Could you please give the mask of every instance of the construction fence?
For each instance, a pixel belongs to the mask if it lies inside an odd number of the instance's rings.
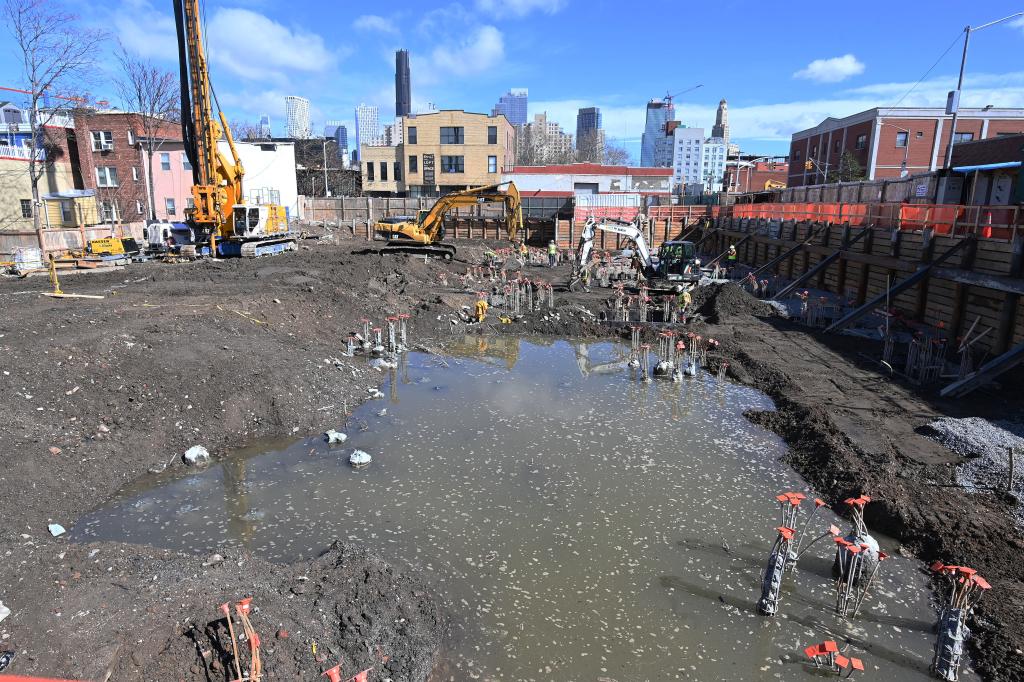
[[[123,238],[135,238],[140,244],[144,241],[143,223],[105,224],[73,228],[43,229],[45,249],[48,253],[61,254],[71,251],[84,251],[86,246],[91,240],[114,237]],[[23,230],[1,230],[0,235],[0,260],[9,261],[20,248],[38,248],[39,244],[36,232]]]

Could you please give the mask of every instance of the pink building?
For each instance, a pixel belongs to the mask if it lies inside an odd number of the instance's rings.
[[[154,158],[152,166],[148,163],[148,152],[143,143],[141,153],[144,170],[148,174],[152,167],[155,209],[156,216],[159,221],[182,222],[185,218],[185,209],[193,205],[191,190],[193,184],[192,169],[187,160],[182,141],[165,140],[154,150]]]

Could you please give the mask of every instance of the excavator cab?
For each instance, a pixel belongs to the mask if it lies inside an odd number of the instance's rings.
[[[695,283],[699,281],[701,275],[700,262],[696,255],[696,248],[694,243],[689,241],[668,241],[662,243],[658,252],[658,261],[655,272],[657,277],[670,281],[688,282]]]

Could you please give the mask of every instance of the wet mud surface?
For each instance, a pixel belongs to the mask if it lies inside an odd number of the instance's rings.
[[[105,300],[53,300],[37,295],[48,288],[43,278],[0,282],[0,349],[4,357],[0,419],[10,430],[0,446],[4,525],[0,528],[0,598],[13,612],[0,626],[0,647],[19,651],[11,673],[55,675],[137,680],[136,670],[160,670],[159,679],[204,679],[205,669],[188,633],[191,624],[212,622],[220,602],[251,595],[267,604],[254,620],[268,649],[286,641],[268,672],[287,679],[299,671],[307,677],[329,666],[311,654],[304,635],[276,639],[277,622],[332,643],[326,651],[394,665],[394,679],[416,679],[442,659],[442,641],[455,614],[443,614],[417,561],[389,562],[363,543],[344,546],[342,566],[325,572],[326,598],[297,599],[289,578],[313,571],[312,557],[291,568],[252,557],[243,549],[224,550],[225,564],[203,568],[208,557],[112,542],[80,544],[49,536],[48,522],[69,527],[152,469],[181,467],[180,454],[191,445],[204,444],[217,458],[251,439],[313,435],[342,422],[385,377],[343,357],[344,338],[362,327],[361,319],[410,312],[413,343],[438,352],[467,331],[458,314],[487,283],[462,280],[468,263],[438,264],[407,256],[363,254],[366,245],[314,243],[295,253],[262,260],[139,265],[109,273],[61,277],[64,291],[106,295]],[[908,555],[974,566],[994,584],[972,624],[972,664],[984,679],[1012,680],[1024,678],[1024,574],[1021,536],[1006,511],[1012,500],[951,487],[960,457],[914,430],[940,416],[1003,418],[1023,408],[1010,389],[947,405],[882,375],[858,354],[879,355],[868,341],[819,335],[769,315],[764,305],[735,290],[697,291],[694,300],[704,319],[693,324],[723,342],[711,365],[727,359],[730,377],[767,393],[778,411],[749,411],[748,417],[782,436],[790,447],[784,458],[832,503],[864,491],[879,501],[869,506],[868,525],[893,537]],[[477,333],[615,336],[622,330],[598,320],[608,290],[572,295],[556,290],[556,311],[505,326],[490,318]],[[336,614],[359,608],[375,622],[364,632],[342,628],[343,617],[322,620],[321,611]],[[346,593],[326,575],[337,572],[339,581],[361,574],[380,589]],[[484,245],[460,243],[460,259],[481,262]],[[537,276],[558,282],[569,274],[564,266],[553,272],[536,267]],[[407,595],[400,609],[382,602],[382,593]],[[366,651],[370,639],[391,644],[393,651]],[[76,628],[84,617],[93,618],[90,628]],[[347,648],[358,640],[364,658]]]

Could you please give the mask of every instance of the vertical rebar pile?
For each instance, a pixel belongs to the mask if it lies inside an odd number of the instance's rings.
[[[947,566],[937,562],[931,566],[932,570],[946,577],[949,585],[949,598],[942,611],[938,625],[938,634],[931,670],[939,679],[954,682],[958,679],[961,660],[965,652],[966,641],[970,634],[966,621],[983,594],[991,588],[990,584],[973,569],[965,566]]]
[[[399,315],[400,325],[400,342],[403,349],[408,349],[408,321],[411,315],[404,313]]]
[[[355,339],[353,336],[349,336],[346,341],[346,355],[350,357],[354,356],[355,350]]]
[[[650,344],[643,344],[640,346],[641,356],[641,362],[642,380],[646,382],[651,381],[650,362],[649,356]]]
[[[885,334],[883,338],[883,342],[882,361],[891,367],[894,350],[894,340],[893,336],[889,334]]]
[[[386,317],[387,331],[387,352],[394,355],[397,351],[397,344],[396,327],[397,317],[393,316]]]
[[[640,337],[641,327],[637,326],[631,326],[631,341],[629,363],[631,366],[639,364],[640,346]]]

